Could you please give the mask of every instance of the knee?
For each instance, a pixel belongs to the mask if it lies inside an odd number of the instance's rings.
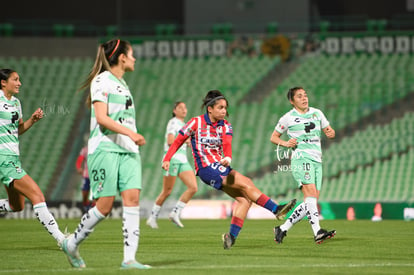
[[[101,214],[105,216],[105,217],[109,215],[112,209],[112,205],[110,206],[105,206],[97,207],[97,208]]]
[[[198,189],[197,185],[192,185],[194,186],[189,186],[187,190],[193,195],[198,191]]]
[[[39,194],[34,194],[30,196],[30,199],[33,205],[40,203],[45,202],[45,199],[43,194],[41,193],[37,193]]]
[[[164,188],[162,191],[161,195],[165,198],[169,197],[172,192],[172,188]]]
[[[251,207],[252,203],[252,201],[250,199],[245,198],[237,200],[238,206],[241,207],[245,208],[247,209]]]

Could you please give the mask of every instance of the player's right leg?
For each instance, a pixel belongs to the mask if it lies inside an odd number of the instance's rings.
[[[153,229],[158,229],[159,227],[157,221],[161,208],[166,199],[169,197],[173,189],[176,180],[176,176],[170,175],[169,171],[164,171],[163,182],[163,187],[161,192],[156,199],[152,208],[151,213],[146,222],[146,224],[152,228]],[[171,166],[170,169],[171,171]]]
[[[227,177],[223,182],[223,186],[230,186],[235,189],[237,189],[246,194],[247,198],[254,202],[258,205],[272,212],[278,220],[284,218],[289,211],[294,207],[296,203],[296,199],[292,200],[286,204],[277,204],[270,198],[261,192],[253,183],[251,179],[234,170],[232,170]]]

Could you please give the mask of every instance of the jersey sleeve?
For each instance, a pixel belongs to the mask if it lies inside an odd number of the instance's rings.
[[[326,117],[323,113],[322,111],[319,111],[321,123],[321,128],[323,129],[329,126],[330,124]]]
[[[177,132],[177,126],[175,121],[174,120],[170,120],[167,125],[166,131],[166,135],[171,134],[175,136],[176,136]]]
[[[20,118],[23,118],[22,106],[19,100],[18,103],[19,101],[18,105],[18,109],[20,116]]]
[[[224,157],[228,157],[232,158],[232,140],[233,132],[232,127],[230,123],[226,122],[225,125],[225,134],[224,132],[222,143],[223,141],[223,151]]]
[[[108,103],[108,93],[105,87],[104,82],[101,77],[102,76],[98,76],[92,81],[90,89],[91,93],[91,102],[99,101],[101,102]]]
[[[288,127],[288,123],[287,116],[285,115],[281,117],[278,122],[276,126],[275,127],[275,131],[276,131],[281,134],[285,133],[287,131]]]
[[[80,169],[84,160],[85,159],[83,155],[79,155],[76,161],[76,168],[79,169]]]

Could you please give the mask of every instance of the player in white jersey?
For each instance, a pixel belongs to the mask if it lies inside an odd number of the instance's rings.
[[[28,120],[24,121],[20,101],[14,96],[19,93],[21,85],[19,76],[16,71],[9,69],[0,69],[0,79],[1,83],[0,96],[0,180],[4,185],[8,195],[8,199],[0,199],[0,213],[11,212],[17,212],[23,210],[25,203],[25,198],[28,198],[33,205],[34,212],[39,221],[45,228],[55,239],[60,244],[64,238],[64,234],[59,230],[57,222],[49,211],[43,194],[41,190],[34,180],[22,169],[19,157],[19,136],[24,133],[43,117],[43,111],[39,108],[34,112]]]
[[[151,266],[140,264],[135,258],[139,241],[139,198],[142,178],[141,169],[141,161],[138,148],[146,143],[143,136],[137,133],[135,118],[136,114],[133,98],[123,77],[126,72],[134,71],[135,61],[132,48],[129,42],[117,39],[113,39],[100,45],[93,69],[81,89],[91,86],[88,101],[91,105],[90,137],[88,143],[88,156],[87,161],[93,197],[97,204],[84,214],[75,232],[65,239],[62,244],[62,249],[66,254],[71,265],[77,268],[85,268],[85,263],[79,254],[78,248],[80,244],[93,230],[97,224],[110,214],[117,193],[121,193],[123,208],[123,219],[122,230],[124,239],[123,260],[120,268],[127,269],[147,269]]]
[[[293,176],[304,195],[304,201],[296,207],[291,215],[283,225],[275,227],[274,231],[276,243],[282,243],[283,239],[286,235],[288,230],[307,215],[314,234],[314,240],[318,244],[332,237],[336,234],[336,230],[328,231],[320,227],[317,203],[322,185],[322,162],[321,139],[321,131],[323,131],[328,138],[335,138],[335,132],[330,125],[324,114],[319,110],[315,108],[309,107],[308,99],[306,91],[301,87],[294,87],[289,90],[287,95],[288,99],[292,105],[293,109],[280,118],[271,137],[271,142],[277,145],[292,149],[293,151],[291,158],[291,168]],[[285,131],[290,139],[286,142],[280,138]]]
[[[174,154],[168,171],[164,171],[163,182],[163,187],[161,192],[155,201],[150,216],[147,221],[147,225],[154,229],[158,228],[157,219],[161,208],[164,202],[170,195],[174,186],[177,176],[180,178],[187,187],[187,190],[182,194],[169,215],[169,219],[180,228],[184,227],[180,219],[181,210],[182,210],[197,191],[197,183],[195,175],[192,168],[189,163],[187,157],[187,152],[186,148],[190,141],[188,139],[187,142]],[[173,117],[168,122],[165,136],[164,151],[164,155],[168,150],[181,128],[185,125],[184,120],[187,114],[187,109],[184,102],[179,101],[175,103],[173,111]]]

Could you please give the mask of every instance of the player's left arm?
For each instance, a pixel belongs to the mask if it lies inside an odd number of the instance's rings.
[[[20,135],[21,135],[27,131],[29,129],[38,121],[43,118],[43,110],[40,108],[38,108],[32,115],[28,120],[24,121],[21,119],[19,120],[18,133]]]
[[[233,134],[231,125],[230,124],[227,126],[227,130],[223,137],[222,142],[223,149],[223,153],[224,157],[220,160],[220,164],[227,167],[231,165],[232,157],[232,136]]]
[[[331,127],[329,122],[326,117],[323,113],[323,112],[319,110],[320,118],[321,122],[321,126],[323,131],[327,137],[331,139],[335,138],[335,130]]]

